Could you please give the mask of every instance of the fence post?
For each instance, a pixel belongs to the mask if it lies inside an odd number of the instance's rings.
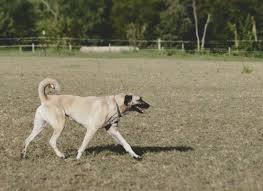
[[[161,47],[161,39],[159,38],[157,40],[158,48],[159,52],[162,48]]]
[[[182,41],[182,52],[184,52],[185,48],[184,47],[184,43]]]
[[[72,46],[73,45],[69,44],[69,49],[70,53],[72,50]]]
[[[228,47],[228,53],[230,57],[231,54],[231,47]]]
[[[22,46],[19,46],[19,52],[22,52]]]
[[[32,44],[32,51],[34,54],[35,50],[35,46],[33,42]]]
[[[109,45],[109,52],[111,52],[111,44],[109,43],[108,47]]]

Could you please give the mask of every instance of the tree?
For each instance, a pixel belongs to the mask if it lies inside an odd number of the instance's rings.
[[[38,36],[42,36],[42,30],[45,30],[47,36],[56,37],[99,38],[106,39],[129,39],[131,42],[135,40],[144,40],[160,38],[164,40],[175,40],[196,41],[196,49],[199,51],[211,45],[208,42],[212,40],[216,41],[225,42],[233,41],[236,48],[244,48],[243,41],[251,41],[250,46],[257,44],[263,37],[263,6],[262,0],[231,0],[227,1],[217,0],[133,0],[126,1],[120,0],[24,0],[0,0],[1,5],[0,10],[0,37]]]
[[[197,50],[199,53],[200,49],[200,40],[199,33],[198,22],[197,13],[196,0],[192,0],[193,13],[194,17],[195,25],[195,32],[197,40]]]
[[[58,10],[59,12],[58,8],[59,4],[58,6],[58,1],[53,1],[53,5],[54,7],[55,8],[51,7],[50,1],[49,3],[47,0],[41,0],[41,1],[46,7],[49,12],[51,12],[54,17],[54,21],[57,22],[58,18],[58,13],[59,15]]]
[[[39,31],[46,30],[48,36],[72,37],[87,38],[102,38],[106,36],[109,37],[111,34],[111,29],[109,21],[109,8],[111,5],[111,1],[107,0],[91,0],[87,1],[83,0],[73,0],[75,1],[67,0],[38,0],[37,8],[39,13],[40,17],[37,27]]]
[[[196,0],[192,0],[193,13],[195,22],[195,27],[197,42],[197,51],[199,52],[201,46],[201,50],[203,50],[205,45],[205,39],[206,37],[208,24],[210,23],[211,19],[212,12],[214,11],[213,5],[215,5],[216,0],[213,1],[213,2],[205,0],[201,1],[202,0],[199,0],[200,6],[204,7],[202,8],[204,9],[199,12],[203,13],[201,12],[203,11],[206,16],[206,21],[204,27],[202,36],[202,40],[200,44],[199,29],[198,22],[197,9]]]
[[[35,31],[35,26],[36,20],[37,18],[35,13],[34,8],[30,1],[26,0],[1,0],[0,15],[0,36],[5,37],[17,37],[30,36],[34,35]]]
[[[159,13],[163,6],[162,5],[162,1],[158,0],[147,0],[149,1],[141,0],[131,0],[127,1],[119,0],[113,0],[113,2],[111,10],[111,22],[113,26],[114,34],[115,38],[126,38],[126,34],[128,29],[129,24],[133,24],[138,28],[142,28],[146,26],[145,33],[146,34],[145,38],[148,39],[156,38],[157,36],[156,26],[158,25],[160,18],[160,17]]]
[[[137,42],[137,40],[145,39],[144,38],[144,37],[146,29],[146,25],[140,26],[135,25],[137,24],[131,23],[127,26],[126,36],[129,41],[129,44],[133,46],[140,46],[138,47],[142,46],[142,43],[141,42]]]
[[[236,49],[251,49],[254,47],[252,47],[254,43],[253,42],[258,40],[258,37],[256,29],[256,20],[261,21],[263,21],[263,17],[262,13],[263,7],[262,3],[260,3],[260,0],[250,0],[252,1],[245,0],[242,0],[238,1],[231,1],[227,2],[225,6],[225,10],[228,16],[227,21],[227,28],[229,32],[230,30],[230,38],[228,39],[233,39],[234,36],[234,44]]]
[[[158,29],[159,35],[162,39],[167,40],[187,40],[191,39],[192,31],[192,21],[189,12],[189,0],[167,0],[165,2],[163,11],[160,14],[160,22],[158,25]]]

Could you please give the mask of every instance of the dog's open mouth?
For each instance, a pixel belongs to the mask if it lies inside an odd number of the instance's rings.
[[[151,106],[149,104],[143,101],[144,102],[142,102],[139,104],[137,104],[133,106],[134,110],[140,113],[144,113],[146,109],[147,109]]]
[[[140,107],[141,106],[137,105],[135,107],[137,112],[142,113],[144,113],[145,109]]]

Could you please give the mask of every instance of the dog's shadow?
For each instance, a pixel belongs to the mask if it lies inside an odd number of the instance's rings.
[[[187,146],[146,146],[132,146],[133,150],[138,154],[142,156],[143,155],[146,153],[151,153],[170,152],[174,151],[181,152],[188,152],[193,151],[195,150],[191,147]],[[110,145],[106,145],[91,147],[85,150],[86,154],[87,155],[91,153],[93,155],[97,155],[97,154],[109,151],[120,155],[123,155],[127,153],[121,145],[116,145],[112,144]],[[74,151],[72,150],[70,151],[68,151],[67,154],[72,155]]]

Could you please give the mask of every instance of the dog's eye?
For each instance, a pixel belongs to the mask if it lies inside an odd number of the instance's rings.
[[[129,102],[133,101],[132,100],[132,95],[126,95],[124,100],[124,104],[127,106]]]

